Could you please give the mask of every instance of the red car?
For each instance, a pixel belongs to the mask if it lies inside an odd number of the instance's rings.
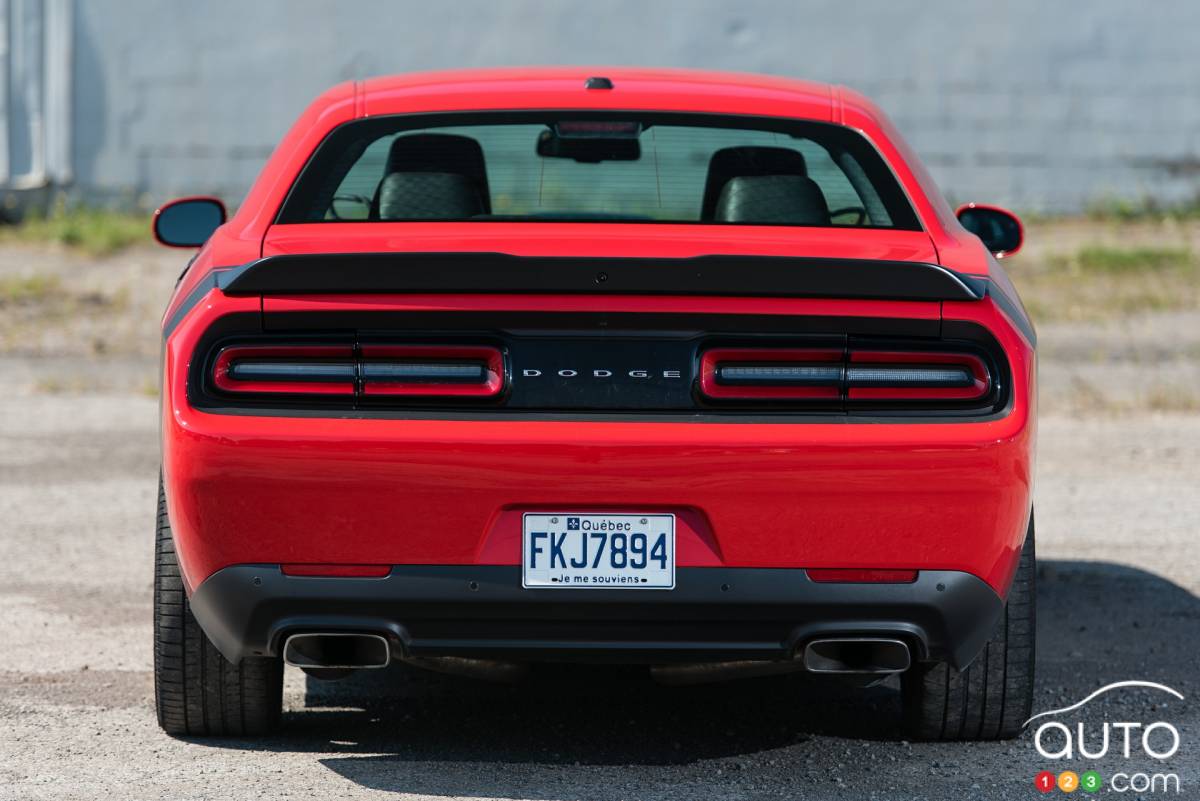
[[[1033,677],[1035,333],[998,260],[1020,248],[1022,227],[1008,211],[975,204],[953,212],[893,125],[868,100],[844,88],[777,78],[670,70],[556,68],[445,72],[344,83],[321,96],[286,135],[232,219],[214,198],[183,198],[157,211],[154,232],[164,244],[198,248],[163,315],[162,474],[156,558],[155,671],[159,723],[171,734],[247,734],[268,731],[279,722],[284,662],[326,679],[395,662],[488,677],[516,678],[533,662],[572,660],[642,664],[666,683],[791,671],[846,674],[868,683],[898,674],[913,736],[970,739],[1014,736],[1029,713]]]

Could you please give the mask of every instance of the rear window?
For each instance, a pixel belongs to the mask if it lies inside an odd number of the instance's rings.
[[[713,115],[553,112],[507,112],[503,113],[398,116],[356,121],[341,126],[326,138],[302,172],[278,216],[277,223],[445,221],[599,221],[921,229],[900,186],[875,149],[857,132],[832,124]]]

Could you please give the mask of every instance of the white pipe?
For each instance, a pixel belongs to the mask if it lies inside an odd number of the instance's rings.
[[[7,185],[10,173],[9,150],[9,136],[8,132],[10,120],[9,103],[10,52],[9,43],[9,0],[0,0],[0,186]]]
[[[44,83],[46,108],[45,145],[47,179],[59,186],[70,183],[73,178],[72,141],[73,0],[46,0],[44,26]]]
[[[44,30],[42,14],[31,9],[31,0],[14,0],[13,29],[15,36],[12,47],[14,70],[14,75],[20,83],[23,91],[28,122],[30,157],[30,168],[26,174],[11,176],[9,183],[10,188],[21,190],[40,188],[46,186],[44,127],[42,104],[42,76],[35,66],[40,66],[41,60],[25,54],[27,49],[35,49],[40,56],[44,43],[43,38]],[[26,33],[31,26],[33,35]],[[45,10],[39,6],[39,11]]]

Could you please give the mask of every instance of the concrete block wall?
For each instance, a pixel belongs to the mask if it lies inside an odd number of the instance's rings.
[[[756,71],[844,83],[876,98],[915,146],[951,200],[987,200],[1026,210],[1077,211],[1104,198],[1181,203],[1200,197],[1200,1],[1176,0],[1134,3],[1127,0],[975,2],[971,0],[741,0],[500,0],[319,2],[315,0],[207,0],[125,0],[115,3],[75,0],[73,33],[73,174],[84,194],[136,196],[151,204],[181,193],[214,192],[236,203],[283,132],[314,94],[341,80],[412,70],[529,63],[638,64]]]

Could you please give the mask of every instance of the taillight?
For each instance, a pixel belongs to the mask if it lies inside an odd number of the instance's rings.
[[[212,373],[213,386],[224,392],[243,394],[295,394],[354,395],[356,390],[356,367],[352,345],[303,345],[287,346],[265,345],[236,345],[222,349],[215,360]]]
[[[369,396],[480,397],[496,397],[502,392],[504,378],[503,356],[498,349],[491,347],[461,346],[366,345],[361,348],[362,393]]]
[[[840,398],[843,369],[843,351],[828,349],[776,349],[725,348],[708,350],[701,357],[700,388],[705,396],[716,399],[819,399],[836,400]]]
[[[960,401],[978,400],[987,395],[991,388],[991,378],[983,359],[969,353],[870,351],[851,350],[848,355],[845,380],[848,400],[906,400],[929,401],[943,400]]]
[[[326,345],[257,344],[226,346],[214,358],[211,375],[213,386],[223,393],[243,395],[401,396],[424,397],[485,398],[500,396],[504,387],[504,357],[499,349],[490,346],[436,345]]]
[[[802,400],[856,403],[889,402],[952,403],[983,401],[992,393],[994,382],[985,360],[971,352],[864,349],[851,347],[847,349],[719,348],[706,350],[701,357],[700,393],[713,401],[757,401]]]

